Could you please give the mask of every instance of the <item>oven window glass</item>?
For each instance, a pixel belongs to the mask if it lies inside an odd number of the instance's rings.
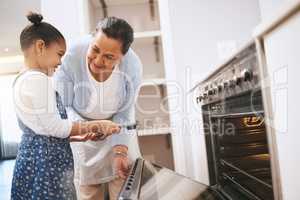
[[[273,194],[270,158],[265,123],[264,113],[262,109],[262,102],[260,93],[257,93],[255,97],[255,104],[253,104],[254,101],[249,102],[250,97],[245,95],[232,100],[228,99],[226,103],[228,113],[210,115],[210,130],[212,134],[210,136],[212,148],[212,152],[214,159],[215,182],[220,186],[222,191],[226,193],[231,197],[237,194],[243,194],[245,198],[240,197],[237,199],[274,199]],[[233,106],[232,102],[239,102],[244,107]],[[253,105],[261,109],[253,110]]]

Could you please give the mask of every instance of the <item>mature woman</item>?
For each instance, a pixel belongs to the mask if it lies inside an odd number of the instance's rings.
[[[109,17],[100,22],[95,33],[84,38],[70,48],[67,52],[60,68],[56,72],[54,76],[57,90],[60,94],[67,109],[68,114],[74,121],[98,119],[107,119],[122,125],[130,125],[135,123],[135,114],[134,105],[141,81],[142,75],[142,65],[138,57],[129,47],[133,41],[133,31],[130,25],[124,20],[113,17]],[[122,128],[120,134],[114,136],[101,141],[91,141],[77,145],[73,150],[75,159],[75,163],[79,163],[79,199],[104,199],[104,185],[108,185],[109,190],[110,199],[116,199],[124,179],[127,175],[129,168],[130,161],[140,155],[135,130],[128,130]]]

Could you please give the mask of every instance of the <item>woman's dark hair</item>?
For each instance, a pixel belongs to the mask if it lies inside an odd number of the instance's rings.
[[[45,22],[42,22],[43,16],[40,14],[31,12],[27,15],[27,19],[31,22],[31,24],[25,27],[22,31],[20,37],[20,42],[21,48],[23,51],[25,50],[33,44],[36,40],[40,39],[44,41],[46,46],[53,42],[57,42],[61,40],[65,40],[63,35],[60,32],[60,31],[50,24]]]
[[[126,54],[129,48],[133,41],[133,30],[132,28],[125,20],[114,17],[108,17],[99,22],[96,28],[96,32],[97,32],[101,30],[107,37],[112,38],[121,42],[122,42],[122,53],[125,54]]]

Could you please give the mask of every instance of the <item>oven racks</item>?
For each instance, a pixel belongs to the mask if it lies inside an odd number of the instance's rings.
[[[266,199],[272,199],[273,197],[272,189],[271,176],[268,164],[266,164],[268,160],[268,155],[262,155],[262,160],[256,159],[256,164],[258,164],[259,168],[251,168],[251,166],[248,166],[248,169],[243,168],[236,163],[228,161],[224,159],[220,159],[220,163],[223,169],[221,173],[223,180],[227,182],[229,181],[233,187],[243,193],[251,199],[259,200]],[[259,188],[259,190],[256,189]]]

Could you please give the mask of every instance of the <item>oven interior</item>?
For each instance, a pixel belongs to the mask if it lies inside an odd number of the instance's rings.
[[[265,124],[264,112],[262,98],[262,94],[260,89],[248,91],[233,97],[227,98],[221,101],[208,104],[202,106],[205,133],[205,137],[207,149],[208,164],[210,185],[213,185],[229,199],[236,199],[240,200],[247,199],[274,199],[273,192],[269,150]]]

